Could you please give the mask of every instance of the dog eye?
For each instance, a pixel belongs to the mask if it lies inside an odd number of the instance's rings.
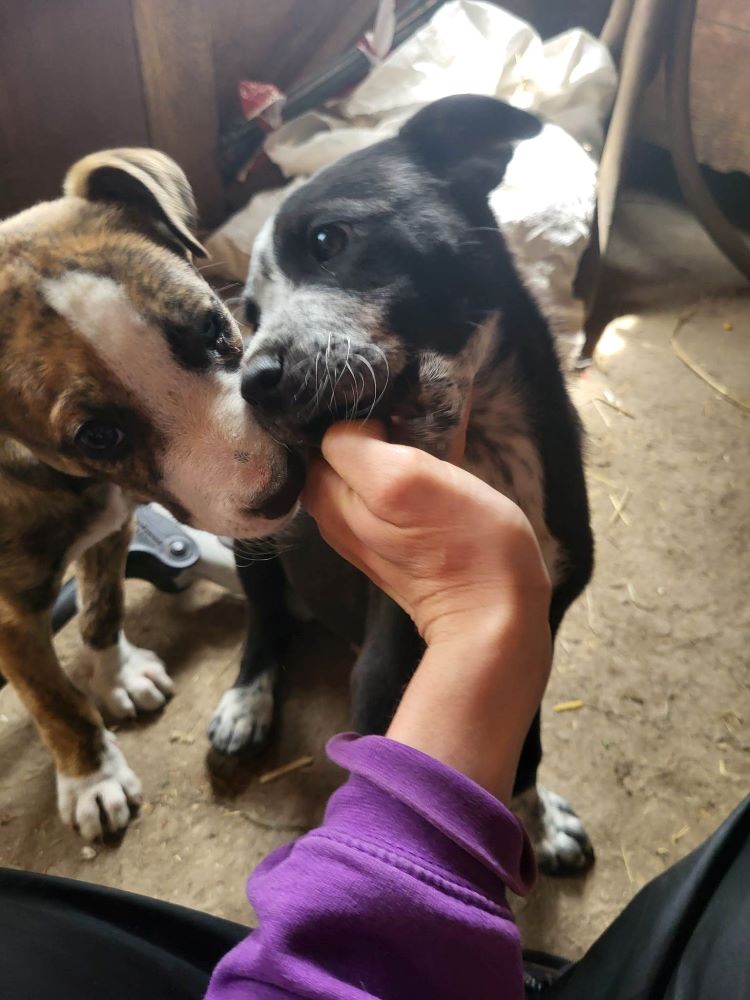
[[[251,298],[244,298],[242,302],[245,321],[256,330],[260,322],[260,309],[256,301]]]
[[[215,350],[221,354],[231,354],[236,352],[237,345],[232,342],[233,338],[228,322],[218,309],[213,309],[206,317],[202,331],[203,342],[209,350]]]
[[[313,257],[320,263],[324,263],[341,254],[347,246],[349,241],[349,228],[341,224],[327,224],[313,229],[310,234],[310,246]]]
[[[204,341],[207,347],[216,349],[224,338],[224,324],[220,315],[217,310],[212,310],[207,315],[205,319],[202,331]]]
[[[122,452],[125,441],[125,433],[116,425],[96,420],[92,420],[82,425],[78,430],[75,436],[75,445],[88,457],[94,459],[111,460],[119,457]]]

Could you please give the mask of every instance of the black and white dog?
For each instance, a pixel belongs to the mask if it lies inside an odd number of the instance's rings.
[[[579,422],[567,392],[550,330],[516,270],[487,199],[500,183],[516,141],[536,135],[541,125],[535,117],[489,97],[461,96],[444,99],[420,111],[393,138],[339,160],[292,194],[265,227],[255,244],[246,293],[246,313],[255,330],[245,361],[242,390],[266,430],[295,450],[315,445],[331,421],[378,414],[398,427],[399,439],[440,455],[449,443],[471,386],[474,392],[464,465],[520,504],[536,532],[554,587],[550,616],[553,633],[591,575],[593,556]],[[209,730],[215,747],[226,752],[264,740],[271,722],[275,678],[285,636],[284,575],[278,560],[244,567],[241,572],[253,609],[249,637],[236,687],[225,695]],[[383,733],[421,653],[419,638],[403,612],[380,592],[370,594],[363,648],[352,673],[354,720],[357,731]],[[563,799],[535,785],[541,750],[538,715],[525,744],[516,784],[519,806],[532,828],[541,865],[547,872],[566,873],[584,868],[594,855],[581,823]]]

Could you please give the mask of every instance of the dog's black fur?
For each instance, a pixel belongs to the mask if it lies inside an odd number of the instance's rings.
[[[246,394],[269,429],[295,446],[315,441],[330,420],[374,410],[386,419],[400,415],[400,431],[415,444],[442,454],[472,381],[509,370],[513,392],[522,402],[524,432],[538,457],[543,475],[543,519],[560,549],[549,621],[554,635],[568,607],[590,578],[593,558],[579,421],[567,393],[549,326],[520,278],[488,203],[488,193],[500,183],[516,140],[534,135],[540,126],[535,118],[486,97],[448,98],[419,112],[395,138],[347,157],[317,175],[285,201],[273,224],[272,237],[259,247],[248,287],[248,316],[258,327],[258,347],[248,357]],[[359,732],[383,732],[420,656],[421,644],[409,620],[387,597],[375,591],[370,595],[364,644],[353,673],[354,720]],[[282,658],[285,623],[277,610],[283,601],[284,577],[277,562],[246,565],[242,559],[240,574],[266,628],[249,639],[237,685],[246,685]],[[491,391],[467,438],[467,458],[504,464],[502,448],[494,448],[493,404]],[[353,339],[374,370],[373,385],[359,400],[350,399],[342,377]],[[515,791],[533,788],[542,751],[538,715],[523,751]],[[477,329],[496,317],[499,333],[476,374],[466,368],[466,351]],[[309,370],[323,342],[327,369],[333,369],[329,394],[309,389]],[[445,365],[439,378],[427,379],[421,363],[429,354]],[[268,385],[255,376],[270,358],[277,368]],[[359,313],[372,317],[353,330],[350,319]],[[280,285],[285,294],[282,306],[268,291]],[[293,299],[301,291],[308,296],[295,311]],[[391,377],[387,381],[380,357],[385,353]]]

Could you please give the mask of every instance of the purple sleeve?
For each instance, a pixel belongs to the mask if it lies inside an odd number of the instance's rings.
[[[506,886],[518,894],[527,894],[535,876],[534,856],[522,825],[501,803],[469,779],[419,751],[382,737],[336,736],[328,745],[329,757],[352,773],[347,783],[331,796],[322,826],[263,860],[250,879],[248,891],[260,925],[218,964],[206,1000],[269,1000],[296,996],[324,1000],[364,1000],[368,998],[452,1000],[521,1000],[523,994],[520,938],[504,895]]]

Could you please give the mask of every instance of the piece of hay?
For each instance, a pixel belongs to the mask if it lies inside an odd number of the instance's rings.
[[[626,409],[621,403],[610,389],[605,387],[601,396],[596,398],[601,402],[605,404],[621,414],[631,419],[635,419],[634,414]]]
[[[259,777],[259,781],[262,785],[268,783],[299,769],[310,766],[314,761],[313,756],[302,756],[284,765],[263,774]]]
[[[629,863],[628,857],[626,853],[623,845],[621,843],[620,847],[620,851],[621,855],[630,884],[634,884],[635,882]]]
[[[638,596],[632,583],[626,580],[625,583],[629,599],[632,604],[639,609],[644,611],[651,612],[655,610],[655,606],[645,604]]]
[[[579,710],[584,706],[584,701],[580,699],[574,699],[556,704],[553,708],[553,712],[563,712]]]
[[[182,745],[192,745],[195,741],[195,737],[187,733],[177,731],[173,731],[168,738],[170,743],[178,743]]]
[[[599,634],[595,626],[594,621],[593,604],[590,592],[590,587],[587,587],[584,593],[585,602],[587,614],[587,621],[591,632],[595,635]]]
[[[750,412],[750,400],[740,398],[732,393],[728,387],[712,375],[701,365],[691,357],[688,351],[683,348],[679,342],[679,335],[682,329],[693,315],[696,310],[691,308],[680,316],[671,338],[671,345],[674,353],[684,365],[690,369],[695,375],[706,383],[715,391],[739,408]],[[728,329],[725,324],[724,329]]]
[[[611,494],[608,495],[614,509],[608,523],[611,527],[619,518],[628,528],[631,524],[629,518],[625,515],[624,510],[630,497],[631,493],[630,487],[626,487],[620,498],[616,498]]]
[[[608,430],[611,426],[611,422],[607,416],[606,412],[602,409],[599,403],[600,396],[591,401],[594,408],[604,425]]]

